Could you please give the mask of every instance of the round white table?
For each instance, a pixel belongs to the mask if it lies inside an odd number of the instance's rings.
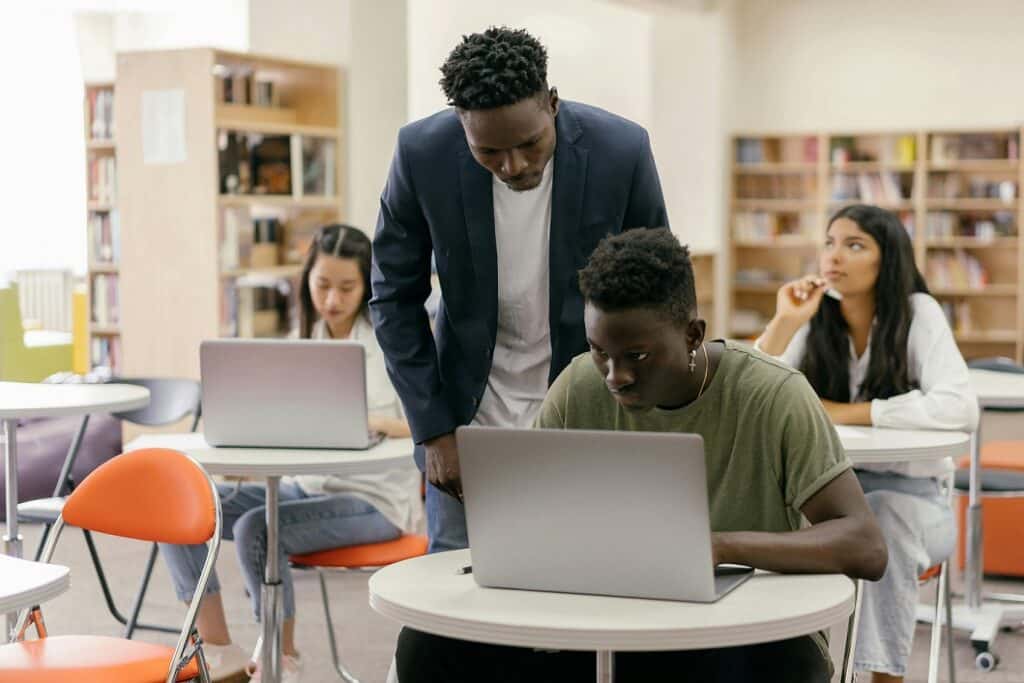
[[[845,450],[854,465],[902,462],[919,462],[940,460],[949,457],[956,457],[964,455],[968,452],[970,441],[970,434],[954,431],[910,430],[839,425],[835,427]]]
[[[18,499],[16,432],[18,418],[55,417],[132,410],[146,406],[150,399],[148,389],[132,385],[110,384],[52,384],[9,382],[0,382],[0,420],[3,424],[3,432],[6,488],[6,533],[4,537],[4,553],[21,558],[22,551],[18,525],[17,505]]]
[[[597,651],[598,682],[611,681],[614,651],[678,650],[726,647],[780,640],[821,631],[850,616],[855,606],[854,582],[842,575],[788,575],[760,572],[714,604],[485,588],[478,586],[471,574],[459,574],[458,569],[471,563],[470,550],[457,550],[414,558],[380,569],[369,580],[370,605],[374,610],[412,628],[453,638],[511,646]]]
[[[31,561],[0,554],[0,613],[9,613],[28,608],[55,597],[66,591],[70,585],[70,572],[68,567],[52,564]],[[0,642],[10,642],[15,634],[8,631]]]
[[[281,599],[280,571],[277,548],[279,539],[278,497],[280,477],[310,474],[329,474],[342,475],[375,472],[412,462],[414,445],[411,439],[386,439],[374,447],[364,450],[277,449],[271,448],[211,447],[201,433],[143,435],[125,446],[125,451],[156,447],[178,450],[194,458],[211,474],[265,478],[267,487],[266,514],[268,551],[265,578],[261,591],[263,647],[261,653],[261,670],[265,681],[276,683],[280,681],[281,663],[281,647],[279,621],[279,607]]]

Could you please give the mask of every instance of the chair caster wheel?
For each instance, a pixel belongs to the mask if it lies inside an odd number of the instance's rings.
[[[975,659],[975,665],[977,669],[986,672],[991,672],[999,665],[999,657],[995,654],[989,651],[983,651],[978,653]]]

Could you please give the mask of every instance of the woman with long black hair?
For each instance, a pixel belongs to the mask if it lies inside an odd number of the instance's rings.
[[[837,212],[829,222],[817,273],[785,284],[778,292],[776,314],[755,346],[805,373],[834,423],[910,429],[973,430],[978,422],[978,404],[969,384],[967,368],[946,319],[915,264],[911,240],[896,215],[874,206],[852,205]],[[949,460],[937,463],[900,463],[858,466],[857,474],[889,546],[889,564],[881,582],[866,583],[854,663],[858,670],[873,672],[873,683],[903,680],[913,640],[918,575],[949,556],[955,540],[952,512],[940,489],[938,480],[953,468]]]

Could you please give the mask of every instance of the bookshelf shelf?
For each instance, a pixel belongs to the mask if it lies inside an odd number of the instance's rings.
[[[759,334],[774,313],[776,290],[784,282],[817,270],[817,253],[829,216],[843,206],[858,203],[875,204],[898,214],[912,236],[915,259],[955,330],[962,351],[968,359],[997,353],[1024,360],[1024,298],[1019,279],[1024,272],[1024,241],[1018,237],[1024,217],[1024,202],[1019,199],[1024,182],[1024,166],[1019,159],[1023,128],[1011,127],[972,130],[944,130],[735,134],[730,143],[732,185],[724,242],[731,246],[722,253],[729,261],[722,266],[727,292],[722,306],[728,334],[745,338]],[[979,283],[988,280],[997,284],[966,287],[960,283]]]
[[[759,163],[736,163],[733,167],[733,172],[741,174],[765,174],[788,173],[813,173],[817,171],[817,162],[761,162]]]
[[[936,297],[974,297],[978,296],[985,297],[993,296],[1006,297],[1013,297],[1017,295],[1017,286],[1013,284],[997,284],[974,288],[935,288],[931,290],[932,294]]]
[[[221,278],[235,278],[251,276],[274,278],[290,278],[298,276],[301,272],[302,268],[302,264],[287,264],[278,266],[261,268],[243,268],[226,270],[221,273]]]
[[[928,171],[936,171],[999,172],[1006,172],[1016,170],[1020,165],[1018,159],[973,159],[975,160],[937,161],[932,161],[925,164]]]
[[[831,164],[830,171],[837,173],[874,172],[885,172],[908,173],[913,172],[916,167],[913,163],[862,162],[846,162],[839,164]]]
[[[247,195],[237,194],[235,195],[219,195],[217,200],[220,207],[262,207],[325,209],[333,209],[337,207],[339,201],[338,197],[320,196],[308,196],[296,197],[292,195],[279,195],[259,194]]]
[[[216,120],[217,128],[227,130],[260,133],[268,135],[300,135],[312,137],[331,138],[340,138],[341,133],[338,128],[292,123],[283,123],[272,121],[260,121],[244,119],[232,119],[225,118]]]
[[[86,158],[87,203],[86,208],[87,278],[89,329],[89,367],[105,366],[117,374],[121,369],[121,347],[117,325],[119,305],[119,278],[117,264],[119,248],[119,225],[117,208],[117,165],[114,108],[115,84],[110,82],[86,84],[83,103]]]
[[[801,238],[799,239],[777,238],[771,241],[741,240],[733,240],[732,244],[735,249],[800,249],[805,250],[818,248],[821,243],[806,239]]]
[[[291,327],[297,288],[280,281],[294,280],[313,231],[323,224],[341,222],[346,217],[343,77],[337,66],[203,48],[130,52],[117,54],[117,154],[121,172],[119,210],[123,231],[118,275],[124,294],[119,316],[126,374],[199,378],[198,350],[202,340],[225,336],[284,337]],[[142,94],[154,90],[183,93],[187,158],[170,166],[143,163]]]
[[[926,207],[930,210],[975,211],[1013,211],[1017,209],[1018,204],[1017,200],[1007,201],[989,198],[960,198],[944,199],[930,198],[925,200]]]
[[[1016,250],[1018,247],[1018,239],[1015,237],[1011,237],[988,239],[982,239],[970,237],[955,237],[944,239],[932,238],[925,240],[925,247],[929,249],[948,249],[953,248],[976,249],[1007,249]]]
[[[811,199],[758,199],[746,198],[733,200],[734,208],[750,210],[789,211],[804,211],[813,209],[817,206],[815,200]]]
[[[986,331],[960,332],[954,334],[955,338],[959,343],[980,344],[1015,344],[1018,339],[1018,332],[1015,330],[990,330]]]

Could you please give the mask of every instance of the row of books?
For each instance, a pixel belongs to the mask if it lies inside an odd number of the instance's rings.
[[[889,203],[902,201],[911,198],[913,191],[913,173],[898,173],[894,172],[864,173],[856,174],[846,173],[837,173],[832,176],[831,199],[836,200],[857,200],[869,203]]]
[[[119,321],[119,305],[118,276],[114,274],[95,274],[92,279],[91,302],[92,313],[91,318],[93,323],[103,326],[117,325]]]
[[[999,211],[983,216],[964,213],[948,212],[928,212],[926,222],[926,236],[931,239],[947,239],[957,237],[969,237],[981,240],[989,240],[1001,237],[1011,237],[1017,234],[1015,217],[1013,211]]]
[[[120,263],[120,244],[118,211],[114,210],[109,212],[94,212],[90,214],[88,221],[89,249],[90,261],[94,263],[109,264]]]
[[[101,140],[113,139],[115,130],[114,123],[113,100],[113,89],[93,89],[87,91],[87,100],[88,134],[92,139]]]
[[[1018,196],[1018,189],[1017,182],[1012,180],[994,180],[989,178],[977,176],[966,177],[958,173],[939,172],[930,174],[928,181],[928,197],[939,199],[974,198],[1000,199],[1005,202],[1011,202]]]
[[[790,173],[790,174],[756,175],[737,175],[736,180],[736,198],[741,199],[770,199],[813,200],[816,196],[817,187],[816,178],[813,174]]]
[[[737,212],[733,218],[733,235],[736,240],[747,242],[762,242],[769,243],[779,240],[813,240],[820,229],[820,219],[816,214],[807,212],[787,213],[759,211],[750,212]]]
[[[818,158],[818,138],[814,136],[797,136],[780,138],[739,138],[736,143],[736,164],[743,164],[777,163],[781,162],[792,163],[815,163]]]
[[[931,254],[928,259],[926,271],[927,281],[930,287],[942,289],[947,288],[983,288],[989,283],[988,273],[977,258],[961,250],[954,250],[950,252],[940,252]]]
[[[930,159],[932,163],[945,163],[964,160],[1019,159],[1019,140],[1017,133],[984,133],[968,134],[936,134],[931,136],[929,145]]]
[[[116,199],[116,192],[117,182],[115,157],[109,156],[90,155],[88,166],[89,200],[103,204],[113,204]]]
[[[220,330],[222,336],[247,338],[264,337],[280,337],[286,335],[291,327],[292,312],[295,308],[295,290],[287,279],[246,276],[226,281],[221,289],[220,310]]]
[[[112,374],[116,374],[120,371],[122,358],[121,351],[121,341],[119,337],[113,336],[93,336],[91,343],[91,359],[93,368],[101,367],[109,369]]]
[[[874,162],[905,165],[913,164],[916,159],[916,137],[912,135],[890,135],[886,136],[871,136],[859,138],[848,136],[832,138],[830,144],[830,159],[832,164],[840,166],[849,162]]]

